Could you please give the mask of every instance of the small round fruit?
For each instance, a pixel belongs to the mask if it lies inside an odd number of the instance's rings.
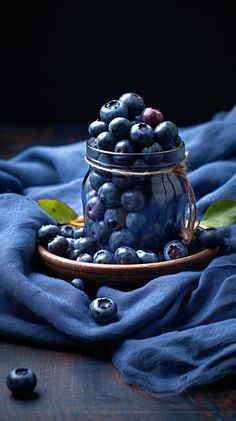
[[[133,234],[136,237],[142,234],[143,228],[147,221],[147,217],[144,213],[140,212],[129,212],[126,217],[126,226]]]
[[[90,136],[96,138],[99,134],[108,130],[108,127],[106,123],[102,121],[98,120],[97,120],[93,122],[89,125],[88,131]]]
[[[42,225],[37,232],[37,234],[39,241],[43,244],[47,244],[49,240],[53,239],[55,237],[61,233],[60,228],[57,226],[52,224],[48,224],[46,225]]]
[[[73,238],[76,239],[86,236],[85,235],[84,227],[78,227],[80,228],[75,228],[73,235]]]
[[[80,253],[76,259],[77,262],[90,263],[92,263],[93,259],[91,255],[87,253],[82,253],[81,255]]]
[[[134,159],[132,155],[125,155],[128,154],[132,154],[134,151],[134,145],[132,141],[128,139],[124,139],[119,141],[118,141],[115,146],[114,149],[113,161],[118,164],[125,165],[131,163]]]
[[[118,264],[135,264],[139,263],[139,259],[134,249],[130,247],[126,246],[121,246],[123,247],[120,247],[116,250],[114,255],[115,259]]]
[[[110,236],[109,243],[110,248],[114,253],[119,247],[123,246],[126,246],[133,247],[135,243],[135,239],[133,235],[128,229],[124,228],[123,229],[117,230],[112,232]]]
[[[112,322],[116,320],[117,319],[118,309],[116,304],[112,299],[104,297],[100,297],[93,300],[90,304],[89,309],[90,313],[95,321],[99,324],[107,324]]]
[[[152,145],[148,147],[144,147],[142,150],[143,155],[143,159],[150,165],[154,165],[156,163],[160,162],[163,158],[163,154],[159,153],[164,151],[163,150],[163,149],[159,143],[156,142]]]
[[[97,244],[95,239],[90,237],[83,237],[76,240],[75,240],[74,244],[74,248],[79,251],[79,254],[86,253],[93,255],[95,252],[97,248]]]
[[[98,193],[98,197],[103,206],[104,206],[108,208],[114,208],[119,206],[120,204],[120,199],[121,193],[119,189],[111,182],[106,182],[99,188]]]
[[[88,200],[85,207],[85,212],[91,220],[95,222],[97,221],[101,221],[103,218],[104,214],[106,210],[106,207],[101,203],[100,199],[96,196],[95,196]]]
[[[145,106],[144,100],[143,100],[141,96],[140,97],[137,93],[129,92],[131,93],[126,93],[122,95],[119,99],[122,103],[126,104],[126,105],[128,108],[128,113],[130,118],[140,115],[143,110],[144,110]]]
[[[213,228],[209,228],[207,229],[203,229],[198,231],[197,233],[197,237],[198,243],[200,247],[205,249],[206,248],[212,249],[217,247],[220,246],[223,238],[223,233],[219,230]]]
[[[48,242],[48,246],[47,247],[49,252],[54,254],[57,255],[61,256],[65,255],[66,251],[67,251],[68,243],[67,239],[64,237],[59,235],[57,236]]]
[[[158,258],[156,254],[154,252],[141,250],[137,250],[136,252],[138,256],[140,264],[141,263],[153,263],[158,262]]]
[[[154,108],[148,107],[143,110],[140,117],[141,121],[153,127],[156,127],[157,124],[161,123],[164,119],[163,115],[160,110]]]
[[[100,249],[94,254],[93,259],[93,263],[102,264],[112,264],[116,263],[113,253],[111,251],[104,249]]]
[[[125,138],[129,133],[129,132],[131,125],[130,121],[126,118],[122,117],[115,117],[109,124],[109,130],[111,134],[119,138]]]
[[[134,212],[142,210],[144,208],[146,199],[145,200],[145,195],[142,191],[136,190],[130,190],[132,189],[125,191],[121,196],[121,203],[124,209],[129,212]]]
[[[176,240],[172,240],[165,245],[163,253],[164,257],[164,258],[166,261],[178,259],[184,257],[188,255],[188,250],[186,246],[182,241]]]
[[[108,131],[107,131],[100,133],[97,138],[96,141],[97,148],[100,150],[111,151],[113,150],[115,143],[115,139],[113,135]]]
[[[19,396],[29,396],[33,391],[37,383],[37,379],[35,374],[31,369],[25,368],[17,368],[15,369],[14,369],[8,374],[7,379],[7,385],[9,389],[14,395]]]
[[[91,236],[96,239],[97,242],[101,244],[106,244],[109,238],[111,232],[109,227],[108,226],[104,221],[93,223],[90,229],[90,236]]]
[[[67,224],[63,225],[62,225],[60,229],[61,233],[62,236],[67,237],[73,238],[74,236],[74,232],[75,228],[71,225]]]
[[[109,181],[108,177],[99,171],[93,170],[92,170],[90,174],[89,178],[92,188],[96,190],[97,192],[101,185],[103,184],[108,181]]]
[[[125,222],[126,214],[125,210],[121,208],[115,208],[113,209],[107,209],[104,216],[104,221],[111,230],[114,231],[118,229],[122,228],[125,226]]]
[[[108,123],[112,120],[117,117],[121,117],[128,118],[128,108],[126,104],[125,103],[118,100],[111,100],[103,105],[101,108],[100,112],[100,116],[101,120],[107,123]]]
[[[78,278],[74,278],[70,283],[71,285],[77,289],[84,291],[85,289],[84,281],[82,279]]]
[[[132,141],[140,145],[147,146],[151,146],[153,143],[154,133],[153,128],[149,125],[145,123],[137,123],[132,126],[130,130],[130,137]]]
[[[178,130],[177,126],[173,123],[169,121],[165,121],[157,125],[154,131],[154,137],[155,141],[161,145],[164,150],[168,150],[172,148],[171,147],[175,146],[175,144],[178,138]]]

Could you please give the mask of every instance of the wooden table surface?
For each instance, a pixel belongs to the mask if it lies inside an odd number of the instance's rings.
[[[105,354],[84,352],[76,352],[71,349],[61,349],[11,341],[0,337],[0,421],[38,421],[105,420],[103,419],[141,421],[151,420],[160,421],[192,421],[211,420],[220,421],[225,420],[236,421],[236,378],[229,377],[211,385],[193,388],[178,396],[169,398],[163,398],[156,394],[126,384],[123,378],[113,366]],[[0,158],[9,158],[31,144],[57,145],[74,142],[86,136],[85,130],[82,134],[80,126],[71,128],[5,128],[0,129]],[[38,381],[33,397],[29,400],[25,400],[14,398],[6,386],[6,378],[10,370],[19,367],[29,367],[36,373]]]

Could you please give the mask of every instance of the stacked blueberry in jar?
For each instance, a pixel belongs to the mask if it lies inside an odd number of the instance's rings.
[[[218,231],[197,229],[192,242],[187,246],[182,238],[186,214],[186,187],[180,175],[169,171],[185,159],[185,146],[178,133],[178,129],[174,123],[166,120],[160,110],[145,106],[143,99],[135,93],[125,93],[117,100],[111,100],[101,107],[99,119],[91,123],[89,127],[90,138],[87,142],[86,158],[90,168],[83,181],[82,197],[84,213],[84,227],[78,229],[70,225],[58,226],[44,226],[39,229],[38,234],[39,241],[52,253],[80,262],[89,263],[118,264],[152,263],[164,260],[174,260],[208,247],[213,248],[221,244],[222,237]]]

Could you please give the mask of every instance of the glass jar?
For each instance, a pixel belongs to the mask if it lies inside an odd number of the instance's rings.
[[[87,236],[96,238],[99,248],[108,249],[114,252],[119,246],[129,246],[135,249],[149,250],[158,253],[168,241],[181,238],[185,222],[187,197],[186,184],[181,176],[173,170],[185,160],[185,147],[184,142],[180,142],[179,146],[171,150],[146,154],[142,153],[117,153],[106,151],[100,151],[93,146],[93,139],[89,139],[86,146],[86,160],[90,167],[84,178],[82,192],[83,209],[84,213],[85,232]]]

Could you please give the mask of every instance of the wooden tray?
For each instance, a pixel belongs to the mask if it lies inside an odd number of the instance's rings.
[[[139,264],[122,265],[116,264],[104,264],[84,263],[78,262],[55,255],[49,252],[42,246],[38,244],[37,249],[42,261],[52,272],[55,275],[69,281],[76,277],[80,277],[85,281],[87,285],[92,287],[106,285],[123,290],[129,290],[137,288],[145,284],[150,280],[161,275],[177,273],[183,271],[200,270],[207,266],[212,259],[217,255],[219,248],[203,250],[193,255],[181,258],[177,260],[160,262],[159,263]]]

